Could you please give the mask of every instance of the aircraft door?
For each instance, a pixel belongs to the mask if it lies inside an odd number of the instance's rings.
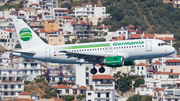
[[[45,51],[45,57],[47,58],[51,58],[51,48],[46,48]]]
[[[146,51],[152,51],[152,44],[151,40],[147,40],[149,41],[146,41]]]

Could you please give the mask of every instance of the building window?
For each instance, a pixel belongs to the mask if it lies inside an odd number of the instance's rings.
[[[61,39],[59,39],[59,42],[61,42]]]
[[[175,101],[178,101],[178,99],[175,99]]]
[[[27,63],[24,63],[24,67],[27,68]]]
[[[142,69],[143,71],[143,66]]]
[[[6,85],[4,85],[4,89],[7,89],[8,86]]]
[[[66,90],[66,93],[69,93],[69,90]]]
[[[21,85],[18,85],[18,88],[21,88]]]
[[[8,92],[4,92],[4,95],[8,95]]]
[[[139,67],[137,67],[137,70],[139,70]]]
[[[100,93],[98,93],[98,97],[100,97]]]
[[[106,93],[106,97],[109,98],[109,93]]]
[[[92,100],[87,100],[90,101]]]
[[[169,101],[171,101],[171,99],[166,100]]]
[[[91,93],[88,93],[88,95],[91,95]]]
[[[14,85],[11,85],[11,89],[15,88],[14,87]]]
[[[11,92],[11,95],[14,95],[14,92]]]

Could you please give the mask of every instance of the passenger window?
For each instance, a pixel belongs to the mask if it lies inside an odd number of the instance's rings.
[[[120,47],[119,48],[120,50]]]
[[[99,51],[99,48],[98,49]]]
[[[124,48],[126,48],[125,46]]]
[[[139,47],[138,45],[137,47]]]
[[[90,50],[91,52],[91,49]]]
[[[160,46],[160,43],[157,45]]]
[[[104,51],[104,48],[103,49]]]
[[[133,46],[132,47],[133,49]]]
[[[89,51],[89,49],[86,50]]]
[[[124,48],[122,47],[121,47],[122,49]]]
[[[96,52],[96,49],[95,50]]]
[[[80,50],[79,50],[80,52],[82,51]]]
[[[78,50],[77,51],[78,53]]]
[[[137,47],[135,46],[134,46],[135,48]]]
[[[114,48],[115,50],[115,47]]]
[[[141,48],[141,45],[140,46]]]
[[[144,47],[144,45],[141,46]]]
[[[94,49],[91,50],[94,51]]]
[[[86,52],[86,49],[85,50]]]
[[[73,53],[73,50],[72,51]]]
[[[128,46],[127,47],[128,49]]]
[[[118,47],[115,48],[118,49]]]
[[[131,46],[128,47],[131,48]]]
[[[99,49],[102,50],[102,48]]]
[[[76,50],[73,51],[76,52]]]

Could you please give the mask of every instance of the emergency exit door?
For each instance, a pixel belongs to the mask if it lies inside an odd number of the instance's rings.
[[[146,51],[152,51],[152,42],[153,41],[150,40],[146,41]]]
[[[51,58],[51,54],[50,51],[51,53],[51,48],[46,48],[45,51],[45,57],[47,58]]]

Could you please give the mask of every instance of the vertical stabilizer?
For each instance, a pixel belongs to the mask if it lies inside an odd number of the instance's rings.
[[[44,46],[47,45],[47,44],[43,42],[33,30],[21,19],[13,19],[13,24],[14,22],[15,27],[18,37],[19,41],[21,45],[22,49],[26,49],[40,46]]]

